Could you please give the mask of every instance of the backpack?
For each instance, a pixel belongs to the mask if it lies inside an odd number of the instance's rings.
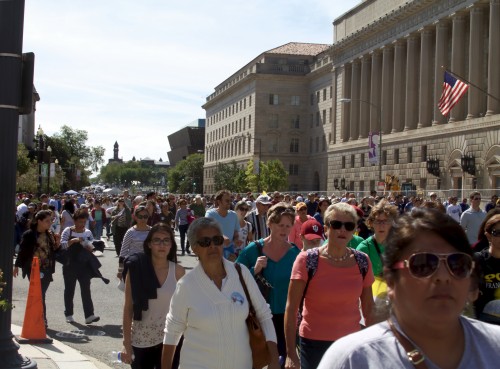
[[[303,293],[297,314],[297,328],[299,327],[303,317],[302,313],[305,297],[309,284],[311,280],[314,276],[317,271],[318,267],[319,259],[319,247],[315,248],[306,250],[307,255],[306,260],[306,266],[308,274],[308,278]],[[364,281],[366,275],[368,271],[368,259],[367,255],[359,251],[352,249],[361,275]]]

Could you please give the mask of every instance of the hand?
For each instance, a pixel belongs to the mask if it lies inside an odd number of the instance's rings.
[[[287,355],[284,368],[287,369],[291,369],[300,368],[300,361],[296,355],[294,356],[296,357],[292,358],[288,356]]]
[[[17,277],[18,273],[18,267],[14,267],[13,272],[13,277]]]
[[[118,272],[117,274],[117,278],[121,280],[122,278],[122,272]]]
[[[224,236],[223,235],[224,240],[223,245],[224,248],[230,245],[231,242],[228,237]]]
[[[281,369],[281,367],[279,363],[279,361],[272,361],[267,367],[267,369]]]
[[[254,274],[259,274],[262,269],[267,267],[267,256],[259,256],[256,261],[256,263],[254,267]]]
[[[121,352],[121,359],[122,363],[129,364],[131,364],[133,356],[133,351],[131,346],[128,347],[128,349],[124,346]]]

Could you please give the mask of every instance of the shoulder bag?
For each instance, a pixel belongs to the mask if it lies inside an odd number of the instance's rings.
[[[254,308],[246,285],[241,272],[241,266],[237,263],[234,264],[239,276],[240,282],[244,290],[249,306],[249,316],[245,319],[249,334],[250,346],[252,353],[253,369],[261,369],[270,364],[271,360],[270,353],[267,345],[266,338],[262,329]]]
[[[255,274],[254,275],[255,280],[260,291],[264,298],[265,298],[266,302],[269,302],[269,297],[271,290],[273,287],[269,282],[264,276],[263,273],[263,269],[259,273]],[[256,242],[255,240],[257,250],[258,252],[258,256],[264,256],[262,251],[263,247],[262,240],[257,240]]]

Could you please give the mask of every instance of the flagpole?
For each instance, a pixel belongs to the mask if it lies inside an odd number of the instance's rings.
[[[441,66],[442,69],[447,72],[451,74],[470,85],[474,87],[488,96],[497,101],[500,102],[500,98],[498,98],[492,95],[485,90],[481,88],[473,83],[469,81],[463,77],[451,71],[443,66]]]

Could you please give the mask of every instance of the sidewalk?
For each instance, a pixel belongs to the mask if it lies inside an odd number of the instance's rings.
[[[36,361],[38,369],[112,369],[109,366],[93,358],[82,355],[80,352],[68,346],[54,339],[52,344],[21,344],[18,351],[22,356],[26,356],[32,360]],[[15,325],[11,325],[11,330],[14,335],[20,335],[22,327]]]

